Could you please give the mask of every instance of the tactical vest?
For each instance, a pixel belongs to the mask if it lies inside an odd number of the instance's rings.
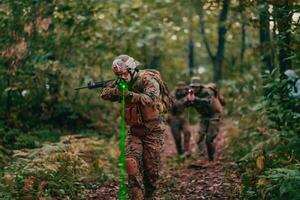
[[[173,115],[179,115],[183,114],[185,107],[185,103],[183,102],[184,103],[179,102],[188,94],[183,94],[182,97],[180,97],[176,96],[176,90],[174,90],[171,94],[171,96],[173,100],[173,104],[171,108],[170,109],[170,113]]]
[[[126,101],[125,110],[125,120],[128,125],[141,125],[147,122],[159,119],[161,113],[166,112],[166,111],[169,107],[171,102],[170,98],[168,94],[168,89],[166,85],[161,78],[160,74],[158,71],[154,70],[141,70],[138,75],[137,79],[130,89],[130,91],[131,91],[135,93],[143,93],[144,90],[143,83],[147,77],[151,76],[153,78],[159,83],[160,89],[160,97],[157,101],[152,104],[154,105],[143,105],[140,103],[131,103],[131,101]]]
[[[217,113],[222,114],[224,110],[223,111],[223,107],[215,90],[215,86],[213,84],[209,84],[207,85],[203,85],[201,90],[198,94],[194,94],[197,96],[201,98],[201,97],[205,97],[203,95],[204,92],[205,94],[205,90],[209,90],[213,91],[215,95],[211,98],[211,102],[209,105],[203,106],[196,106],[197,111],[202,115],[207,116],[211,116]]]

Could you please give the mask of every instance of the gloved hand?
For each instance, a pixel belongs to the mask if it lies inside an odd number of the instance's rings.
[[[114,85],[115,83],[119,88],[120,89],[124,89],[122,88],[126,89],[127,88],[127,84],[125,80],[123,78],[119,77],[114,81]]]
[[[194,90],[190,88],[188,91],[188,93],[186,97],[185,98],[185,105],[188,106],[193,106],[195,99],[195,97]]]
[[[114,84],[118,84],[117,85],[126,80],[122,79],[124,78],[118,77],[117,77],[114,82]]]
[[[116,84],[119,90],[121,96],[123,92],[124,89],[124,95],[126,96],[128,92],[128,85],[127,83],[123,78],[119,77],[115,80],[114,84]]]
[[[194,101],[195,97],[194,93],[189,93],[187,96],[187,101],[192,102]]]

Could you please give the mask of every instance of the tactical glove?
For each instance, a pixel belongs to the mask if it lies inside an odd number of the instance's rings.
[[[127,83],[123,78],[119,77],[114,81],[114,83],[117,87],[119,91],[119,94],[122,95],[123,93],[124,90],[124,95],[127,96],[128,92],[128,85]]]

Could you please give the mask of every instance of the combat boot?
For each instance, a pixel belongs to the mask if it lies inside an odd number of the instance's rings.
[[[208,157],[209,161],[213,161],[214,159],[214,155],[215,149],[213,143],[209,142],[206,142],[207,150]]]

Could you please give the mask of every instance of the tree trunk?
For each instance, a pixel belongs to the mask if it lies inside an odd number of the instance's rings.
[[[268,5],[265,0],[259,0],[259,5],[260,9],[259,16],[259,24],[260,22],[259,33],[260,39],[261,53],[262,69],[262,73],[263,75],[267,72],[265,71],[270,71],[270,73],[273,69],[271,57],[270,42],[270,33],[269,18]]]
[[[226,34],[227,30],[226,23],[229,8],[230,0],[223,0],[223,7],[220,13],[219,18],[218,38],[218,44],[216,56],[216,63],[214,77],[215,82],[219,82],[222,78],[222,66],[224,58],[224,52],[226,40]]]
[[[11,101],[11,91],[9,91],[11,90],[7,91],[6,108],[6,118],[9,119],[10,117]],[[7,80],[7,87],[10,87],[11,81],[10,79],[11,77],[8,71],[7,75],[8,73]]]
[[[143,65],[145,66],[149,66],[148,55],[148,50],[147,43],[145,42],[143,42],[143,45],[141,50],[142,52],[142,57],[143,55],[141,62],[142,60]],[[143,39],[143,41],[146,41],[147,37],[147,35],[145,31],[142,37]]]
[[[152,54],[150,64],[152,68],[159,70],[160,68],[160,58],[158,50],[159,50],[157,46],[157,36],[155,36],[152,41]]]
[[[199,19],[200,29],[200,33],[202,37],[203,41],[204,44],[207,51],[209,57],[212,63],[214,68],[215,68],[215,58],[210,47],[210,46],[207,36],[206,38],[205,27],[205,22],[203,12],[203,10],[201,10],[199,14]]]
[[[226,33],[227,31],[226,24],[228,13],[230,2],[230,0],[223,0],[223,6],[220,12],[219,18],[218,35],[218,43],[216,55],[213,55],[213,54],[210,47],[209,42],[206,36],[205,31],[205,24],[204,20],[203,11],[201,10],[199,14],[200,32],[201,35],[203,39],[203,41],[209,56],[212,62],[214,69],[214,78],[213,78],[215,82],[219,82],[222,78],[222,66],[224,58],[224,54],[226,39]]]
[[[245,19],[246,17],[244,13],[244,10],[242,10],[240,14],[242,19],[241,35],[241,42],[240,57],[240,63],[242,64],[244,60],[244,55],[246,47],[246,24]]]
[[[189,75],[191,76],[193,75],[194,65],[194,42],[193,33],[193,29],[194,28],[190,27],[190,33],[188,45],[188,59]]]
[[[276,21],[278,29],[278,39],[279,55],[278,55],[280,71],[281,75],[283,75],[286,70],[292,68],[291,56],[292,54],[290,46],[291,38],[291,34],[292,14],[292,2],[288,0],[285,0],[280,4],[275,5],[275,9]]]

